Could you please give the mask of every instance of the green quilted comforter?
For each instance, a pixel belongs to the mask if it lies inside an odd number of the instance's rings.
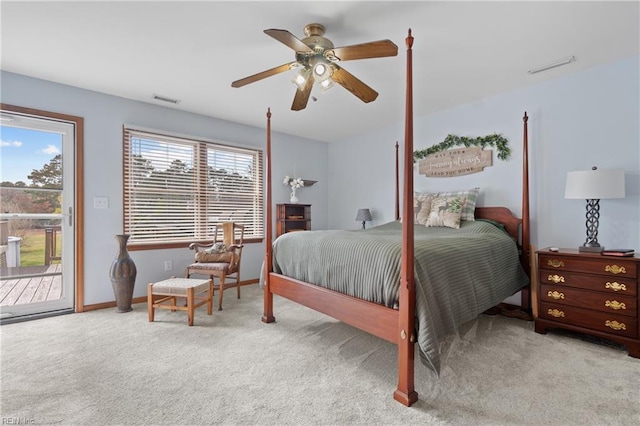
[[[517,246],[511,237],[494,223],[480,220],[462,223],[460,229],[415,226],[416,325],[418,331],[417,341],[422,362],[438,373],[440,369],[440,349],[446,337],[455,333],[460,325],[475,318],[480,313],[496,305],[528,284],[528,278],[519,262]],[[401,222],[391,222],[370,229],[349,231],[310,231],[284,234],[275,241],[273,262],[274,272],[397,309],[400,274],[401,240]]]

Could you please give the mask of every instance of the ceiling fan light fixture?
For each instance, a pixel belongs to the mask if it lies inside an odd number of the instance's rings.
[[[334,83],[332,79],[329,78],[321,82],[320,83],[321,91],[324,92],[328,90],[332,87],[333,87]]]
[[[308,68],[304,68],[298,73],[293,77],[291,81],[297,86],[298,90],[303,90],[307,81],[311,76],[311,72]]]
[[[332,70],[329,64],[323,62],[319,62],[314,65],[313,70],[314,77],[316,81],[322,82],[330,78],[332,74]]]

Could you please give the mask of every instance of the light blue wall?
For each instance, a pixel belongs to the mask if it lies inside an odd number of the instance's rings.
[[[482,136],[495,132],[503,134],[509,141],[513,152],[508,161],[500,161],[494,152],[493,166],[480,173],[452,178],[427,178],[416,173],[414,179],[416,190],[466,189],[476,185],[482,187],[478,205],[504,205],[521,215],[522,116],[525,110],[529,114],[530,173],[532,241],[537,247],[554,246],[574,248],[584,243],[586,237],[585,214],[586,201],[564,199],[566,172],[576,170],[588,170],[595,164],[601,169],[625,169],[626,198],[600,200],[599,242],[606,247],[625,247],[640,250],[640,58],[636,56],[588,70],[415,119],[414,128],[414,149],[424,149],[441,142],[448,133],[464,136]],[[357,208],[371,208],[374,220],[371,225],[378,225],[394,219],[394,142],[404,140],[404,124],[395,126],[329,145],[329,228],[356,229],[359,225],[354,220]],[[428,101],[428,94],[414,93],[414,102]]]
[[[457,189],[481,186],[480,205],[505,205],[520,215],[522,115],[527,110],[529,117],[532,242],[538,246],[578,247],[585,239],[585,202],[564,199],[564,185],[567,171],[589,169],[593,164],[601,168],[624,168],[626,178],[626,199],[602,200],[599,239],[604,246],[640,248],[640,57],[636,56],[554,80],[415,119],[414,144],[417,150],[439,143],[449,133],[476,137],[498,131],[508,138],[513,152],[509,161],[500,161],[494,154],[494,165],[480,174],[439,180],[415,174],[415,190]],[[121,128],[125,123],[249,146],[265,147],[265,130],[49,82],[11,73],[1,72],[2,103],[85,117],[85,304],[93,304],[114,300],[107,272],[117,249],[113,235],[122,232],[122,169]],[[302,202],[312,203],[313,229],[355,229],[360,226],[355,217],[358,208],[370,207],[374,220],[369,226],[381,224],[394,219],[394,141],[403,142],[403,123],[372,133],[331,144],[281,134],[276,131],[278,116],[275,110],[272,120],[274,202],[287,202],[289,190],[281,182],[283,175],[295,173],[318,183],[297,193]],[[144,296],[144,284],[167,277],[163,261],[173,260],[173,274],[180,275],[193,254],[185,249],[132,252],[139,270],[135,296]],[[245,250],[243,260],[243,279],[257,278],[264,251],[264,244],[250,244]],[[106,210],[93,209],[93,197],[109,197],[110,207]],[[428,94],[415,94],[416,101],[428,101]]]
[[[266,130],[180,111],[173,109],[104,94],[6,72],[1,72],[1,103],[84,117],[84,186],[85,233],[84,237],[85,271],[85,304],[93,304],[115,300],[108,275],[109,267],[115,256],[117,247],[114,235],[122,232],[122,125],[129,124],[170,132],[201,137],[244,146],[264,148],[266,144]],[[327,229],[327,163],[328,149],[326,143],[277,133],[278,111],[272,111],[273,188],[274,203],[288,202],[289,189],[281,183],[284,175],[293,173],[294,164],[301,177],[319,181],[314,186],[300,190],[298,196],[301,202],[312,204],[312,228]],[[182,276],[185,267],[193,258],[193,252],[186,249],[135,251],[131,253],[138,270],[134,297],[146,295],[146,284],[166,278],[171,275]],[[243,252],[242,279],[258,278],[264,252],[264,243],[247,245]],[[93,197],[108,197],[110,208],[103,210],[93,208]],[[173,261],[173,271],[164,272],[164,260]]]

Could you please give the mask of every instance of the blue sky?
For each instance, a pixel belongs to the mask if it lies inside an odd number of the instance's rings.
[[[32,183],[27,177],[34,169],[39,170],[54,157],[62,152],[62,138],[59,134],[5,126],[0,126],[0,182],[5,181],[15,182],[22,181],[28,185]]]

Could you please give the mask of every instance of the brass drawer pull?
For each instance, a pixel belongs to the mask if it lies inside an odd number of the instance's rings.
[[[606,265],[604,270],[606,271],[604,272],[610,272],[614,274],[620,274],[618,273],[626,274],[626,270],[624,266],[620,267],[620,266],[613,264],[615,265]]]
[[[547,296],[556,300],[561,299],[565,299],[565,297],[564,293],[555,291],[548,291]]]
[[[621,291],[626,291],[627,289],[625,284],[621,284],[617,282],[606,282],[605,287],[607,289],[611,289],[614,291],[618,291],[623,290]]]
[[[605,303],[605,307],[608,307],[615,310],[621,310],[619,309],[626,310],[626,306],[625,303],[619,302],[615,300],[611,301],[607,300]]]
[[[565,317],[565,313],[562,311],[555,309],[548,309],[548,314],[552,316],[557,318],[560,317]]]
[[[605,326],[612,328],[614,330],[626,330],[626,325],[623,323],[618,323],[620,322],[613,320],[615,321],[606,320],[605,322]]]
[[[557,284],[558,283],[562,282],[563,284],[565,281],[565,280],[563,276],[560,276],[555,274],[553,275],[549,275],[547,279],[549,281],[551,281]]]
[[[564,267],[564,262],[556,259],[550,259],[547,264],[549,265],[547,266],[551,266],[555,268]]]

